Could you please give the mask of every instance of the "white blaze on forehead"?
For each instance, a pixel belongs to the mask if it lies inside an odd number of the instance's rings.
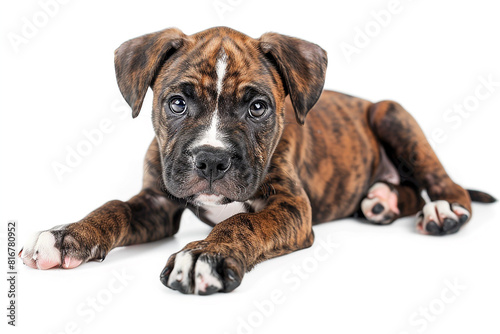
[[[226,72],[227,64],[227,55],[222,48],[220,54],[216,62],[216,76],[217,74],[216,83],[217,92],[216,101],[216,107],[213,113],[210,126],[206,132],[203,135],[200,140],[195,143],[194,147],[207,145],[208,146],[224,148],[226,147],[222,140],[222,135],[218,131],[219,118],[218,113],[218,103],[220,95],[222,90],[224,77]]]
[[[227,56],[223,49],[222,48],[220,57],[217,60],[216,66],[217,82],[217,102],[220,95],[222,88],[223,84],[223,80],[225,75],[227,64]]]

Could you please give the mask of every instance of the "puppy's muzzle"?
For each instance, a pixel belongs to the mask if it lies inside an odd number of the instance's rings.
[[[204,148],[192,153],[194,153],[194,159],[195,169],[197,173],[200,177],[205,179],[211,183],[216,180],[222,179],[227,172],[231,167],[231,154],[224,150],[212,148]]]

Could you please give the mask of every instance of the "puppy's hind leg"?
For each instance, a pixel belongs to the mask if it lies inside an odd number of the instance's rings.
[[[388,101],[382,101],[373,105],[369,113],[369,119],[372,128],[391,160],[398,170],[402,184],[408,182],[414,184],[419,194],[424,188],[427,192],[431,201],[425,205],[417,221],[417,230],[423,234],[444,235],[457,232],[471,217],[471,198],[468,191],[452,181],[443,167],[418,124],[412,116],[396,102]]]

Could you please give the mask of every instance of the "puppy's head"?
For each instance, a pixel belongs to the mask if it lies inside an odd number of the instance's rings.
[[[134,118],[139,114],[147,88],[151,87],[154,93],[153,112],[153,123],[160,150],[164,184],[171,194],[197,204],[223,204],[231,202],[248,200],[257,190],[264,177],[274,151],[284,128],[284,98],[289,95],[294,107],[297,121],[302,124],[306,115],[320,96],[324,82],[327,60],[325,51],[316,45],[302,40],[273,33],[264,34],[260,39],[254,39],[228,28],[218,27],[189,36],[176,29],[168,29],[136,38],[123,43],[115,52],[115,70],[120,91],[132,109]]]

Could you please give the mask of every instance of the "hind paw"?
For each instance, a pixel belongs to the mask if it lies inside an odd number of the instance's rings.
[[[388,184],[381,182],[377,182],[370,188],[366,197],[361,203],[361,209],[364,215],[367,219],[369,221],[376,224],[387,224],[392,222],[400,213],[398,206],[398,194],[396,190],[391,189]]]
[[[427,203],[417,215],[417,229],[420,233],[428,235],[445,235],[455,233],[468,221],[471,215],[470,212],[457,203],[450,204],[449,202],[442,200]]]

